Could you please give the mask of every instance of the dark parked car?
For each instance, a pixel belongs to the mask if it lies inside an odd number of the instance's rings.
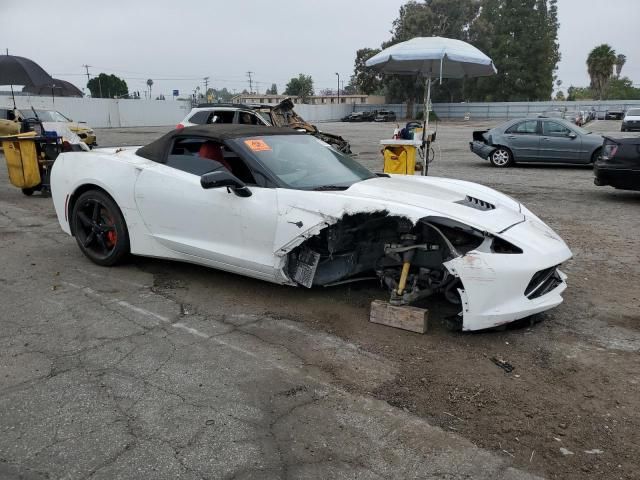
[[[362,117],[363,121],[370,121],[368,122],[374,121],[378,114],[378,110],[371,110],[373,111],[362,112]]]
[[[379,122],[385,122],[394,121],[396,120],[396,116],[395,112],[387,110],[380,110],[376,116],[374,121]]]
[[[362,112],[355,112],[346,116],[341,119],[342,122],[362,122],[363,120],[363,116]]]
[[[630,190],[640,190],[640,137],[616,139],[605,137],[601,157],[595,162],[594,169],[595,178],[594,183],[599,186],[611,186],[617,189]]]
[[[605,120],[619,120],[623,118],[624,114],[623,110],[618,108],[611,108],[613,109],[608,109],[605,113]]]
[[[563,119],[549,118],[523,118],[509,121],[490,130],[474,131],[470,149],[483,159],[488,159],[493,166],[502,168],[511,166],[515,163],[532,163],[536,162],[553,163],[588,164],[594,162],[599,155],[602,147],[603,137],[591,133]]]
[[[636,108],[637,109],[630,109],[626,112],[622,122],[621,129],[623,132],[627,131],[640,130],[640,109]]]

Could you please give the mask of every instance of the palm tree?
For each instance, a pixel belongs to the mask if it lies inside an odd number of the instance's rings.
[[[591,79],[591,87],[595,92],[601,101],[613,73],[613,69],[617,59],[615,51],[606,43],[596,47],[590,52],[586,61],[589,75]]]
[[[623,67],[626,62],[626,56],[623,54],[618,54],[616,58],[615,67],[616,73],[616,77],[619,79],[621,71]]]
[[[153,83],[154,83],[152,79],[148,79],[146,82],[147,85],[149,90],[149,97],[151,100],[151,95],[152,87]]]

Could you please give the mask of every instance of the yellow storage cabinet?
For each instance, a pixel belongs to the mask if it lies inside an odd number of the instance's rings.
[[[19,188],[26,189],[40,185],[42,181],[41,177],[37,151],[34,139],[36,132],[31,132],[24,134],[19,134],[14,136],[2,138],[2,144],[8,170],[9,177],[11,184]]]
[[[416,171],[416,159],[417,149],[422,143],[411,140],[381,140],[380,143],[383,147],[382,149],[383,157],[383,172],[389,174],[415,175]]]

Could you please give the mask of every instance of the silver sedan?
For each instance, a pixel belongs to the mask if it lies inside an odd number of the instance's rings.
[[[473,132],[473,140],[470,144],[470,150],[484,159],[488,159],[494,167],[504,168],[519,163],[587,164],[592,164],[599,156],[602,149],[603,139],[600,135],[594,134],[563,119],[553,118],[523,118],[509,121],[490,130],[478,131]]]

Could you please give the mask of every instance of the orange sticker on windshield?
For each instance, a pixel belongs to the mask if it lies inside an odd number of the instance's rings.
[[[265,142],[261,139],[250,139],[244,141],[248,148],[255,152],[264,151],[270,151],[272,150],[270,146]]]

